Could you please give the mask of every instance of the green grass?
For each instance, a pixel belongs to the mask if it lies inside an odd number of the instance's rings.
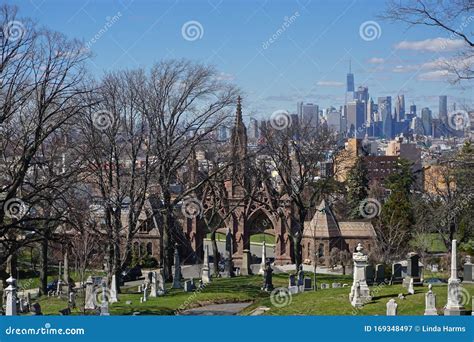
[[[424,309],[424,297],[428,287],[416,287],[414,295],[406,295],[406,289],[399,285],[390,286],[386,285],[371,287],[373,300],[360,309],[355,309],[350,305],[348,297],[350,291],[349,287],[344,288],[310,291],[292,296],[291,301],[288,305],[280,308],[273,305],[270,300],[270,294],[259,290],[262,284],[262,276],[241,277],[216,279],[202,290],[191,293],[187,293],[182,290],[169,290],[166,296],[155,298],[149,298],[147,302],[140,303],[141,294],[136,293],[137,287],[122,288],[123,293],[119,295],[120,301],[110,305],[110,314],[115,315],[130,315],[137,311],[144,315],[174,315],[180,310],[212,304],[243,302],[251,302],[253,303],[241,313],[248,314],[254,309],[260,306],[265,306],[271,308],[264,315],[386,315],[386,304],[390,298],[395,298],[398,304],[398,315],[423,315]],[[43,297],[39,299],[44,314],[57,315],[58,311],[67,307],[66,299]],[[338,282],[351,284],[351,276],[318,275],[317,280],[318,284]],[[440,314],[447,298],[447,286],[443,285],[432,288],[437,297],[437,306]],[[273,279],[274,287],[286,287],[288,282],[288,274],[276,274]],[[470,295],[474,297],[474,285],[463,285]],[[400,301],[397,297],[399,293],[405,293],[406,299]],[[84,300],[79,296],[77,300],[79,306]],[[81,310],[77,309],[72,314],[81,314]],[[471,309],[470,301],[466,308]],[[125,301],[132,301],[128,306]],[[312,273],[306,275],[312,277]],[[167,284],[168,289],[171,284]]]
[[[38,273],[35,277],[24,278],[17,281],[18,287],[21,289],[30,289],[39,288],[40,284],[39,275]],[[88,276],[92,275],[97,276],[105,276],[105,272],[101,271],[85,271],[85,281]],[[80,274],[74,271],[70,271],[68,276],[76,282],[80,282]],[[57,271],[50,271],[48,275],[48,283],[54,281],[52,280],[58,279]]]

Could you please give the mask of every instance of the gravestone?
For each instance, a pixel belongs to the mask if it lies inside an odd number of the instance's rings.
[[[74,309],[75,307],[76,309],[76,293],[74,291],[70,291],[69,296],[68,303],[69,307]]]
[[[17,296],[16,279],[11,276],[6,280],[6,281],[8,285],[5,289],[6,299],[6,304],[5,315],[8,316],[16,316],[17,314]]]
[[[209,261],[209,256],[208,245],[206,245],[204,249],[204,256],[202,272],[201,276],[201,280],[203,284],[207,284],[211,282],[210,268]]]
[[[340,283],[332,283],[332,288],[341,288],[342,286],[342,284]]]
[[[110,303],[114,303],[118,302],[117,292],[116,275],[112,275],[110,291],[110,296],[109,301]]]
[[[415,294],[414,286],[414,282],[413,278],[410,278],[409,283],[408,289],[408,293],[412,295]]]
[[[100,306],[100,316],[109,316],[109,304],[108,302],[109,298],[107,297],[106,288],[107,290],[106,284],[104,281],[102,284],[102,302]]]
[[[178,248],[178,244],[175,244],[174,261],[174,268],[173,283],[172,288],[178,289],[182,288],[181,281],[181,270],[179,254]]]
[[[88,310],[95,310],[96,308],[95,304],[94,291],[94,284],[91,276],[89,276],[86,281],[85,303],[85,309]]]
[[[375,270],[375,280],[376,284],[381,284],[385,282],[385,272],[384,265],[382,264],[377,264]]]
[[[41,307],[39,303],[35,302],[31,307],[31,313],[34,315],[43,315],[42,312]]]
[[[466,261],[464,265],[463,266],[463,283],[473,283],[474,281],[474,266],[471,262],[471,258],[469,255],[467,258],[466,256]]]
[[[361,296],[361,288],[360,281],[356,280],[353,286],[353,291],[351,294],[351,305],[354,307],[362,307],[364,303],[363,299]]]
[[[246,276],[252,274],[250,263],[251,259],[251,255],[250,250],[246,249],[244,251],[243,249],[242,260],[242,264],[240,270],[240,275]]]
[[[298,286],[294,285],[293,286],[289,286],[288,289],[291,294],[297,294],[299,293],[299,289]]]
[[[288,285],[289,287],[293,286],[297,286],[296,285],[295,275],[294,274],[290,274],[289,277],[289,285]]]
[[[263,291],[271,292],[273,289],[272,276],[273,270],[271,267],[270,262],[267,262],[263,278],[264,278],[264,282],[262,288]]]
[[[396,316],[397,314],[397,309],[398,305],[395,300],[393,298],[389,300],[386,305],[386,315],[389,316]]]
[[[432,284],[429,284],[428,288],[429,290],[425,295],[425,308],[424,315],[434,316],[438,315],[436,307],[436,296],[432,291]]]
[[[369,301],[372,299],[368,285],[366,281],[366,266],[368,266],[368,256],[362,253],[363,248],[360,242],[356,248],[357,252],[353,253],[353,283],[349,297],[350,301],[353,306],[360,305],[360,303],[364,303]],[[358,291],[358,298],[354,298],[356,295],[356,291]]]
[[[158,296],[157,279],[157,272],[153,271],[151,273],[150,271],[151,280],[150,293],[150,297],[156,297]]]
[[[407,274],[405,278],[404,277],[403,286],[408,287],[410,283],[410,279],[413,279],[413,285],[416,286],[422,286],[421,278],[421,274],[419,264],[419,255],[413,252],[408,254],[407,259]]]
[[[28,307],[28,310],[31,310],[31,294],[29,291],[26,295],[26,299]]]
[[[399,284],[403,282],[402,271],[402,265],[399,263],[396,263],[392,264],[392,272],[391,283],[394,284]]]
[[[69,307],[61,310],[59,310],[60,315],[63,316],[67,316],[71,314],[71,310]]]
[[[148,283],[145,283],[143,287],[143,293],[142,302],[146,302],[148,298]]]
[[[330,287],[331,286],[327,283],[322,283],[321,285],[321,289],[329,289]]]
[[[225,278],[233,277],[235,276],[234,272],[233,255],[233,239],[232,234],[230,229],[227,230],[226,239],[226,258],[224,262],[224,270],[221,276]]]
[[[439,270],[439,266],[438,264],[435,264],[431,265],[431,271],[434,272],[438,272]]]
[[[190,280],[186,280],[184,284],[184,291],[187,292],[191,292],[195,290],[195,285],[193,279],[188,279]]]
[[[165,285],[164,272],[163,268],[161,268],[158,270],[157,281],[157,294],[160,296],[164,295],[166,292]]]
[[[265,241],[263,241],[262,246],[262,259],[260,264],[260,268],[258,272],[258,274],[263,275],[265,271],[266,261],[266,246]]]
[[[468,313],[464,306],[462,302],[462,293],[463,289],[460,280],[457,276],[457,241],[452,239],[451,260],[451,275],[448,281],[448,301],[445,307],[444,312],[444,316],[452,316],[467,315]]]
[[[308,277],[305,277],[304,280],[304,291],[308,291],[313,290],[312,285],[312,279]]]
[[[374,267],[371,265],[366,265],[365,268],[365,277],[367,285],[372,285],[374,284],[375,272]]]
[[[300,286],[304,285],[304,279],[305,275],[303,269],[303,265],[300,265],[299,267],[297,281],[297,285]]]

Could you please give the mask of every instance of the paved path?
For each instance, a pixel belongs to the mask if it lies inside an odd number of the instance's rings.
[[[237,314],[251,304],[249,301],[245,303],[237,303],[217,304],[209,305],[191,309],[186,310],[180,313],[182,315],[186,315],[209,316],[218,316],[235,315]]]

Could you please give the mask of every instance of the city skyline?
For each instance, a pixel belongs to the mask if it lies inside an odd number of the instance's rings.
[[[447,82],[446,72],[440,65],[443,60],[456,58],[455,54],[463,45],[462,41],[430,27],[408,28],[400,23],[393,24],[380,18],[386,3],[361,0],[331,2],[323,1],[261,1],[244,3],[233,1],[162,1],[158,3],[146,1],[103,1],[99,3],[78,0],[74,5],[57,1],[43,2],[32,0],[17,0],[11,2],[19,6],[20,16],[31,17],[40,24],[65,33],[70,37],[82,39],[94,54],[91,64],[93,73],[99,77],[103,72],[126,68],[146,67],[164,58],[186,58],[213,65],[219,70],[221,77],[237,84],[242,90],[245,121],[251,116],[261,119],[278,110],[295,111],[297,102],[313,103],[324,109],[333,106],[337,108],[345,103],[346,78],[351,60],[355,91],[360,86],[367,86],[370,95],[375,101],[379,97],[404,95],[407,108],[414,103],[419,109],[429,107],[437,118],[439,95],[448,95],[448,110],[453,103],[472,108],[472,85],[464,84],[453,85]],[[472,27],[474,18],[464,18],[466,27]],[[195,36],[182,36],[188,33]]]

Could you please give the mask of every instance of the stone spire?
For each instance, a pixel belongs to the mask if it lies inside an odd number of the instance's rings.
[[[243,122],[242,114],[241,97],[239,96],[237,100],[237,104],[235,124],[232,130],[231,141],[232,171],[232,193],[238,197],[243,195],[246,184],[246,169],[247,147],[247,133],[246,128]]]

